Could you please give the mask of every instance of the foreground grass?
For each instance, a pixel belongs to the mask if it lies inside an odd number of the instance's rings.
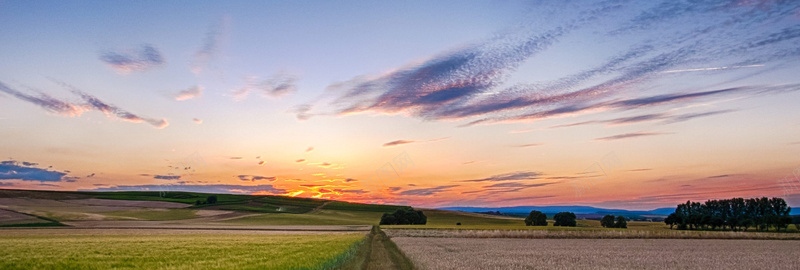
[[[0,258],[0,269],[107,269],[116,268],[159,269],[324,269],[333,267],[348,259],[355,251],[364,238],[364,234],[279,235],[216,234],[176,235],[38,235],[34,233],[25,235],[0,236],[0,244],[3,248]]]

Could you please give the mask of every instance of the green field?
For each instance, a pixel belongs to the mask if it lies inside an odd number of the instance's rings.
[[[133,210],[115,211],[103,212],[104,215],[112,217],[131,218],[143,220],[151,220],[155,221],[164,220],[177,220],[195,218],[197,210],[187,209],[160,209],[158,210]]]
[[[163,235],[87,235],[39,234],[34,231],[0,236],[0,245],[3,251],[0,255],[0,269],[123,269],[127,268],[148,269],[321,269],[337,265],[352,255],[365,237],[364,234],[283,235],[236,234],[185,234]]]

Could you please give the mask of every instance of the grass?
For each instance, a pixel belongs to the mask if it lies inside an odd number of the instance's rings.
[[[197,217],[196,212],[198,210],[184,209],[160,209],[158,210],[131,210],[115,211],[103,212],[104,215],[111,217],[120,217],[133,218],[143,220],[161,221],[166,220],[177,220],[195,218]]]
[[[148,269],[325,269],[337,266],[350,257],[364,238],[363,234],[284,235],[212,234],[162,235],[38,235],[33,232],[29,234],[6,236],[0,236],[0,246],[4,246],[0,257],[0,269]]]

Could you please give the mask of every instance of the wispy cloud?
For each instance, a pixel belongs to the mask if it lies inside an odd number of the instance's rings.
[[[388,147],[414,143],[423,142],[435,142],[450,139],[451,137],[447,136],[449,137],[443,137],[426,140],[422,141],[412,140],[397,140],[389,142],[383,144],[383,147]]]
[[[542,173],[533,171],[517,171],[519,172],[514,172],[502,174],[494,175],[489,177],[476,179],[462,180],[460,182],[494,182],[509,181],[528,180],[532,180],[539,179],[542,175]]]
[[[199,85],[195,86],[193,86],[189,88],[182,90],[179,91],[173,95],[174,99],[178,101],[182,101],[190,99],[201,96],[203,92],[203,87]]]
[[[37,163],[25,162],[20,162],[12,160],[8,160],[4,161],[0,161],[0,180],[15,180],[32,181],[55,182],[66,180],[68,181],[67,172],[56,171],[47,169],[47,168],[44,169],[36,167]]]
[[[181,176],[179,175],[154,175],[153,177],[154,179],[165,180],[177,180],[181,179]]]
[[[290,75],[281,73],[264,80],[260,80],[258,77],[252,76],[245,78],[245,86],[242,87],[233,91],[234,98],[239,99],[244,99],[252,92],[260,92],[263,96],[277,98],[291,94],[297,90],[296,81],[297,83],[297,77]]]
[[[524,148],[531,147],[539,146],[544,145],[541,143],[530,143],[526,144],[514,145],[514,147]]]
[[[100,54],[100,60],[104,62],[121,74],[126,74],[137,71],[145,71],[165,64],[165,60],[159,51],[152,45],[148,44],[144,44],[135,49],[130,49],[122,51],[107,51]]]
[[[660,135],[668,134],[670,133],[652,132],[633,132],[631,133],[627,133],[610,136],[606,137],[597,138],[594,140],[602,141],[619,140],[633,138]]]
[[[271,181],[275,181],[276,179],[276,177],[269,176],[249,175],[237,175],[237,178],[242,181],[249,181],[253,182],[262,180]]]
[[[93,110],[103,112],[107,117],[115,118],[130,122],[138,123],[145,122],[150,124],[157,128],[163,128],[169,125],[166,119],[159,119],[143,117],[137,115],[105,102],[94,96],[80,90],[72,86],[62,82],[54,81],[58,84],[66,88],[84,102],[80,103],[74,103],[55,98],[43,93],[38,93],[40,96],[34,96],[15,90],[0,82],[0,91],[4,92],[22,100],[38,106],[48,111],[64,116],[76,117],[82,115],[84,112]]]
[[[771,4],[768,8],[745,5],[734,5],[727,2],[681,3],[663,1],[640,5],[609,1],[583,5],[555,20],[533,30],[508,30],[490,38],[437,54],[423,61],[402,66],[380,75],[362,75],[329,85],[326,94],[334,97],[328,102],[318,101],[304,105],[296,111],[300,120],[316,115],[344,115],[357,113],[403,114],[430,120],[470,120],[463,126],[519,121],[527,121],[612,110],[622,111],[635,110],[725,95],[753,96],[759,93],[756,86],[742,86],[716,90],[662,95],[633,99],[619,100],[638,87],[658,79],[692,75],[692,71],[758,73],[772,61],[781,61],[790,56],[800,56],[795,44],[800,37],[800,27],[792,26],[781,28],[769,26],[787,16],[793,16],[800,5],[790,1]],[[607,59],[587,69],[571,72],[563,76],[535,83],[508,85],[506,80],[524,62],[558,45],[558,41],[577,31],[589,32],[600,40],[615,39],[616,48]],[[708,22],[676,24],[676,20],[692,21],[699,18]],[[716,66],[699,68],[695,66],[713,61]],[[649,119],[626,119],[628,124]],[[720,84],[709,79],[709,89]],[[689,89],[677,89],[672,92],[681,92]],[[660,31],[667,26],[671,31]],[[599,19],[605,23],[592,23]]]
[[[383,147],[388,147],[401,145],[406,144],[414,143],[417,141],[405,140],[397,140],[389,142],[383,144]]]
[[[84,106],[75,104],[58,99],[44,93],[38,93],[38,96],[31,95],[15,90],[0,82],[0,91],[11,95],[19,99],[38,106],[50,112],[65,116],[79,116],[88,109]]]
[[[255,185],[251,186],[241,185],[226,185],[220,184],[218,185],[125,185],[106,187],[99,187],[94,189],[82,190],[80,191],[176,191],[191,192],[214,193],[237,194],[251,194],[255,193],[264,194],[283,194],[287,192],[285,189],[277,188],[272,185]]]
[[[403,191],[398,194],[402,195],[425,196],[433,195],[442,192],[446,191],[454,187],[460,186],[458,185],[444,185],[442,186],[433,187],[429,188],[413,189]]]
[[[191,71],[195,74],[200,74],[205,70],[209,62],[218,55],[221,49],[223,40],[226,38],[229,26],[229,17],[223,17],[221,21],[208,29],[204,38],[201,46],[194,54],[191,64]]]
[[[595,124],[620,125],[625,125],[646,122],[659,121],[664,124],[669,124],[687,121],[698,118],[718,115],[737,111],[735,110],[717,110],[715,111],[701,112],[680,114],[662,113],[648,114],[617,118],[605,120],[594,120],[553,126],[549,128],[561,128]]]

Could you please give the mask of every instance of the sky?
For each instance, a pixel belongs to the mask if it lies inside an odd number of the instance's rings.
[[[638,210],[673,207],[680,202],[737,197],[783,196],[791,206],[800,206],[800,20],[800,1],[387,1],[4,1],[0,2],[0,115],[0,188],[56,190],[150,190],[298,196],[371,203],[405,204],[420,207],[554,205],[581,205]]]

